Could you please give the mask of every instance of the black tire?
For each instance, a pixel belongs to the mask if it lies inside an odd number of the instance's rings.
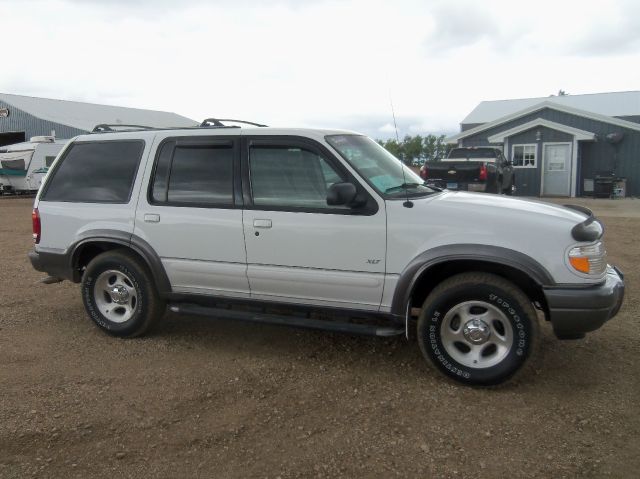
[[[144,334],[162,317],[165,311],[165,305],[160,299],[148,268],[135,254],[123,249],[105,252],[95,257],[89,264],[83,275],[81,288],[84,306],[89,316],[98,327],[109,334],[120,337],[135,337]]]
[[[457,275],[445,280],[432,291],[424,302],[418,321],[418,341],[423,355],[439,370],[448,377],[466,385],[477,385],[488,386],[503,383],[519,372],[537,351],[539,339],[539,327],[536,313],[531,302],[523,292],[509,281],[490,273],[472,272]]]

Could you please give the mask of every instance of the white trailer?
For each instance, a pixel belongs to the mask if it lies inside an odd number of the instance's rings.
[[[19,143],[0,147],[0,194],[28,194],[37,192],[51,165],[59,153],[69,140],[58,140],[51,136],[40,136],[31,138],[29,142]]]

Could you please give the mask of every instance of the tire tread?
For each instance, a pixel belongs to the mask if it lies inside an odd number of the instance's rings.
[[[458,274],[447,279],[434,288],[424,301],[418,325],[419,346],[423,354],[435,369],[440,370],[433,357],[426,349],[424,342],[420,338],[419,328],[424,313],[435,300],[449,290],[469,283],[484,284],[494,284],[516,299],[524,309],[531,322],[531,336],[529,346],[529,353],[523,365],[507,378],[497,384],[468,384],[476,387],[493,388],[504,386],[505,384],[517,382],[522,378],[527,377],[532,374],[535,366],[538,362],[541,350],[540,331],[539,323],[536,311],[531,301],[522,290],[508,280],[495,274],[477,271]],[[453,382],[460,383],[453,378],[443,373]]]
[[[121,337],[130,338],[141,336],[150,331],[164,314],[164,303],[161,301],[151,274],[147,265],[131,252],[125,249],[116,249],[99,254],[90,261],[83,277],[83,286],[84,284],[84,279],[91,270],[98,267],[103,261],[114,261],[118,263],[125,264],[130,263],[139,275],[137,279],[147,291],[148,301],[148,310],[144,318],[140,325],[132,331],[122,332],[117,332],[100,328],[110,334]]]

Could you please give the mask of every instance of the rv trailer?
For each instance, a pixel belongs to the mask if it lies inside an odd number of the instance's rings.
[[[26,142],[0,147],[0,194],[29,194],[37,192],[51,165],[68,140],[58,140],[51,136],[36,136]]]

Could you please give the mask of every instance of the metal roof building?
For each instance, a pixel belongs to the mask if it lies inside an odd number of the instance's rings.
[[[501,147],[507,159],[513,163],[517,193],[526,196],[640,196],[640,91],[629,91],[492,101],[483,101],[461,121],[461,132],[448,138],[446,142],[463,147],[490,146]]]
[[[136,124],[155,127],[174,127],[197,126],[198,122],[172,112],[168,112],[53,99],[0,93],[0,146],[22,142],[33,136],[53,135],[59,138],[69,138],[89,132],[98,124],[104,123],[113,124]]]
[[[487,123],[528,108],[543,102],[587,111],[598,114],[636,122],[640,121],[640,91],[628,91],[624,92],[611,92],[590,94],[555,96],[534,98],[482,101],[461,121],[461,130],[465,131],[481,124]]]

